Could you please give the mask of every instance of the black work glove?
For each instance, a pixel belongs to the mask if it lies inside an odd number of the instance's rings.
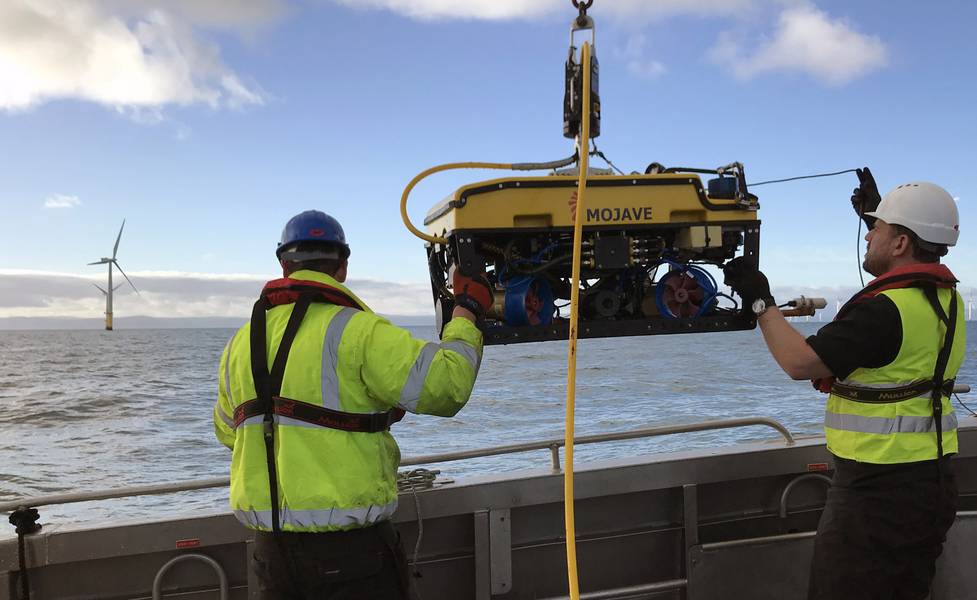
[[[856,174],[860,182],[858,187],[854,189],[851,198],[851,202],[856,214],[864,220],[866,224],[870,229],[874,226],[876,218],[871,216],[866,216],[865,212],[874,212],[878,207],[881,201],[881,197],[873,176],[868,167],[860,169],[856,169]]]
[[[455,304],[464,308],[475,314],[477,318],[482,318],[492,306],[494,299],[493,289],[483,272],[475,276],[463,275],[461,270],[453,267],[451,275]]]
[[[769,283],[765,275],[756,268],[744,257],[737,257],[723,266],[724,276],[724,283],[729,286],[742,298],[744,311],[750,311],[754,300],[763,299],[769,307],[777,305],[771,294]]]

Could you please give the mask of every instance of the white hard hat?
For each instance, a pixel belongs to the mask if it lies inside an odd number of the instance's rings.
[[[912,231],[923,241],[938,245],[955,246],[959,235],[959,216],[956,202],[944,188],[929,182],[920,181],[903,184],[888,192],[883,198],[876,211],[864,213],[869,216],[873,216],[887,223],[901,225]]]

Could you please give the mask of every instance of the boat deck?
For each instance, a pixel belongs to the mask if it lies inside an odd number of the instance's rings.
[[[822,438],[788,438],[688,452],[649,455],[577,465],[575,479],[578,568],[583,599],[804,599],[815,530],[824,501],[830,459]],[[563,516],[563,476],[558,470],[536,469],[459,480],[403,495],[395,517],[410,557],[418,535],[418,506],[423,525],[416,584],[423,600],[442,598],[488,600],[561,598],[567,594]],[[242,600],[255,597],[256,586],[248,571],[249,533],[229,514],[211,514],[164,520],[77,526],[48,525],[26,540],[32,598],[154,598],[154,579],[158,597],[191,600],[220,597],[218,574],[226,579],[226,598]],[[960,453],[956,462],[962,506],[939,563],[931,600],[962,600],[977,597],[977,569],[972,568],[972,551],[977,542],[977,417],[960,417]],[[19,598],[17,542],[15,538],[0,541],[0,600]]]

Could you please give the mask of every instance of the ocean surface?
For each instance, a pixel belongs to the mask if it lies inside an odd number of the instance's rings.
[[[216,394],[218,358],[233,329],[167,330],[65,331],[0,331],[0,501],[32,496],[227,476],[230,452],[213,438],[211,411]],[[824,399],[806,382],[791,381],[773,362],[758,331],[584,340],[579,342],[576,406],[577,436],[650,426],[750,416],[772,416],[796,434],[820,434]],[[405,457],[563,437],[566,373],[566,341],[487,347],[471,401],[454,419],[409,415],[393,429]],[[62,524],[154,518],[192,512],[226,510],[227,489],[212,489],[168,495],[41,507],[42,523]],[[774,430],[760,426],[576,447],[575,463],[673,450],[685,450],[779,437]],[[548,450],[429,466],[452,478],[550,465]],[[966,360],[958,381],[977,385],[977,323],[970,322]],[[433,328],[413,327],[415,336],[433,340]],[[813,333],[820,323],[794,323],[805,334]],[[0,527],[0,537],[12,536],[13,527]],[[962,400],[977,409],[977,398],[962,396]]]

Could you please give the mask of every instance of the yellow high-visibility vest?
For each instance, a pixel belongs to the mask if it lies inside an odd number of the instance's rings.
[[[317,302],[310,305],[293,342],[280,390],[283,397],[342,412],[366,414],[383,413],[399,406],[410,412],[453,417],[465,404],[470,396],[481,360],[482,334],[468,319],[454,319],[446,325],[440,344],[417,339],[374,313],[330,276],[307,270],[290,274],[291,279],[320,282],[341,290],[361,305],[359,309]],[[329,428],[276,414],[274,440],[281,530],[319,532],[365,527],[390,518],[397,506],[396,476],[401,452],[389,431],[366,433]],[[213,412],[216,438],[232,450],[230,504],[236,517],[250,529],[272,531],[269,474],[261,415],[234,423],[235,408],[257,396],[251,373],[250,323],[241,328],[227,344],[220,361],[218,398]],[[273,361],[294,305],[286,304],[267,310],[266,325],[269,364]]]
[[[936,428],[933,413],[933,399],[927,393],[896,402],[877,403],[859,402],[832,392],[828,398],[825,416],[825,431],[828,450],[839,457],[866,463],[887,464],[917,462],[937,459]],[[858,368],[839,384],[869,390],[883,390],[900,388],[918,382],[932,380],[939,352],[945,340],[946,328],[920,288],[911,287],[880,292],[892,300],[899,312],[902,328],[902,343],[896,358],[889,364],[879,368]],[[953,341],[943,379],[954,379],[963,361],[966,344],[963,303],[955,289],[945,288],[936,291],[944,312],[948,314],[951,294],[957,294],[957,315]],[[943,454],[958,452],[956,416],[948,395],[943,393],[941,418]]]

